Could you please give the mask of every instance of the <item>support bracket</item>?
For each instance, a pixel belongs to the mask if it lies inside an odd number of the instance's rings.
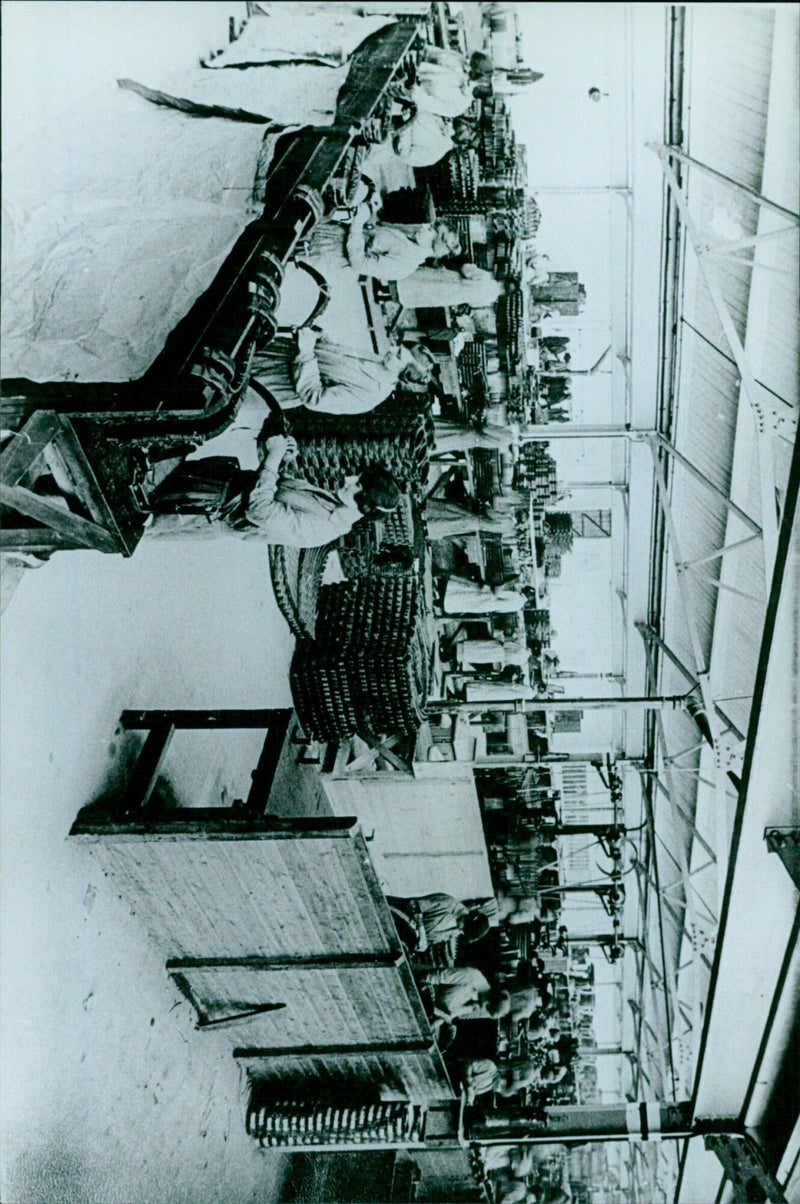
[[[765,832],[765,838],[769,852],[778,854],[786,869],[796,886],[800,891],[800,828],[767,828]]]
[[[786,1204],[786,1197],[772,1172],[766,1166],[761,1151],[755,1141],[748,1134],[717,1133],[706,1135],[704,1139],[706,1148],[717,1156],[732,1186],[734,1204],[758,1204],[763,1201],[769,1204]]]

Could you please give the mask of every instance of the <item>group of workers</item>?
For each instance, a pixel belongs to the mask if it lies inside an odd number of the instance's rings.
[[[561,1036],[561,1025],[550,992],[552,984],[539,958],[536,963],[518,962],[514,976],[495,979],[469,962],[483,959],[470,951],[486,939],[493,927],[512,931],[517,925],[531,926],[540,916],[535,899],[506,896],[462,902],[445,893],[438,892],[414,898],[387,898],[401,937],[414,961],[418,979],[429,1001],[433,1029],[444,1050],[456,1040],[458,1023],[469,1020],[500,1020],[509,1033],[523,1026],[527,1037],[526,1052],[499,1062],[491,1058],[462,1058],[460,1063],[463,1091],[468,1102],[488,1093],[511,1097],[529,1089],[544,1094],[564,1078],[569,1068],[558,1061],[557,1044]],[[428,953],[430,960],[456,964],[420,965],[419,958]]]
[[[563,1147],[550,1145],[534,1146],[499,1144],[481,1149],[480,1158],[482,1176],[490,1178],[493,1189],[492,1197],[496,1204],[568,1204],[572,1198],[567,1186],[563,1186],[563,1170],[561,1181],[546,1186],[540,1185],[540,1169],[544,1169],[554,1153],[558,1156],[563,1156]],[[536,1182],[532,1187],[531,1180]]]
[[[331,542],[363,518],[390,511],[400,503],[400,489],[381,471],[349,480],[337,491],[320,489],[297,477],[291,469],[295,448],[291,438],[261,425],[271,412],[304,407],[316,413],[346,417],[371,411],[398,389],[427,392],[432,386],[435,359],[421,342],[396,343],[383,354],[349,346],[313,328],[305,327],[256,348],[240,420],[253,424],[259,468],[246,470],[233,459],[225,466],[208,443],[179,465],[152,467],[147,478],[152,516],[147,533],[150,538],[178,535],[207,538],[224,533],[305,547]],[[361,276],[392,284],[403,309],[443,306],[482,309],[493,306],[505,288],[490,272],[467,262],[444,265],[463,250],[456,228],[444,219],[405,225],[380,221],[382,173],[389,158],[407,167],[433,165],[455,145],[453,123],[464,133],[465,114],[476,95],[491,89],[495,69],[482,52],[470,57],[423,42],[412,63],[389,89],[393,128],[385,143],[371,146],[362,163],[362,182],[349,208],[330,211],[295,252],[296,262],[310,264],[329,280],[345,267]],[[343,67],[359,39],[333,41],[336,53],[322,52],[319,31],[311,33],[313,44],[304,52],[291,31],[278,24],[279,5],[255,11],[238,42],[175,86],[184,94],[176,96],[124,81],[125,85],[155,104],[199,115],[253,121],[259,114],[240,105],[252,82],[271,72],[303,71],[311,79],[325,78]],[[487,596],[454,579],[444,605],[452,613],[518,610],[526,599],[511,589]],[[332,37],[353,23],[330,15]],[[205,472],[212,478],[204,506],[202,482]],[[182,508],[181,495],[190,496],[192,503]],[[364,18],[364,36],[373,30]],[[274,129],[273,116],[263,120]]]

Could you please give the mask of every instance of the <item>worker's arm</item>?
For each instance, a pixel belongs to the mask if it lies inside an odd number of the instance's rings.
[[[294,440],[281,436],[274,436],[266,441],[262,465],[247,500],[245,515],[248,525],[241,531],[244,536],[260,536],[272,543],[298,547],[324,546],[348,531],[362,515],[355,502],[355,485],[341,491],[339,505],[332,509],[322,504],[313,505],[313,494],[309,494],[302,509],[298,511],[277,496],[281,464],[285,456],[295,450]]]
[[[381,269],[386,263],[386,253],[373,249],[370,224],[372,215],[369,205],[362,204],[358,208],[351,224],[346,242],[346,253],[351,267],[360,274],[371,276],[379,275]]]
[[[304,405],[323,413],[346,415],[369,411],[383,399],[375,397],[373,391],[350,384],[324,384],[315,352],[318,332],[306,327],[297,333],[298,351],[290,369],[293,386]]]

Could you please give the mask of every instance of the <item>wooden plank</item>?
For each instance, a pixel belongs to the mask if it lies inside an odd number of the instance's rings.
[[[151,728],[140,753],[127,786],[121,806],[122,813],[138,812],[149,803],[175,730],[169,722],[161,721]]]
[[[43,410],[35,412],[21,430],[15,433],[0,456],[0,484],[12,488],[17,485],[25,475],[31,471],[47,446],[61,429],[58,415],[50,411]]]
[[[384,912],[381,907],[386,905],[382,891],[362,836],[348,847],[347,855],[339,860],[350,909],[358,913],[371,942],[380,947],[387,947],[400,953],[402,947],[397,938],[396,929],[388,909]]]
[[[356,916],[350,917],[346,899],[336,887],[330,877],[325,876],[319,863],[307,859],[301,846],[286,843],[281,849],[281,855],[304,907],[310,915],[325,948],[340,948],[349,944],[358,945],[359,926],[364,931]]]
[[[275,863],[274,876],[281,885],[281,899],[273,914],[275,922],[280,924],[289,949],[299,951],[301,934],[304,942],[303,948],[321,952],[342,947],[335,934],[332,939],[330,931],[319,924],[314,911],[302,891],[302,884],[295,875],[283,854],[284,845],[280,845]]]
[[[60,550],[75,550],[86,546],[82,543],[44,527],[21,528],[9,527],[5,519],[0,527],[0,549],[10,551],[49,552]]]
[[[356,774],[361,770],[373,765],[379,756],[386,755],[393,746],[399,741],[399,735],[394,735],[376,745],[370,747],[347,766],[346,771],[347,774]]]
[[[359,833],[350,844],[342,849],[336,865],[329,871],[334,875],[343,905],[352,914],[358,916],[358,930],[370,947],[400,950],[391,939],[392,931],[380,923],[373,904],[369,876],[375,877],[373,867],[365,848],[363,836]]]
[[[118,552],[118,547],[112,536],[98,525],[64,509],[53,500],[36,494],[30,490],[18,485],[11,487],[0,483],[0,504],[33,519],[59,534],[77,542],[83,547],[109,553]]]
[[[360,878],[369,897],[370,903],[384,939],[391,949],[402,949],[393,919],[376,871],[369,854],[363,834],[359,831],[355,836],[352,847],[354,857],[360,869]]]
[[[288,818],[268,816],[261,819],[237,817],[192,820],[182,818],[185,813],[202,809],[181,809],[181,818],[177,820],[154,819],[150,820],[136,819],[123,823],[96,823],[76,821],[70,832],[70,836],[96,841],[111,839],[115,842],[165,841],[169,842],[189,840],[206,841],[245,840],[271,840],[291,842],[300,839],[315,839],[321,836],[349,839],[359,830],[356,817],[333,817]]]
[[[266,810],[271,789],[291,717],[292,712],[288,709],[283,712],[282,722],[270,722],[258,764],[252,775],[252,783],[245,805],[247,810],[256,814],[263,814]]]
[[[400,984],[396,970],[373,971],[368,974],[363,971],[355,969],[339,971],[339,978],[359,1016],[360,1026],[367,1040],[374,1040],[389,1037],[394,1039],[419,1036],[418,1027],[412,1023],[397,1023],[397,1016],[392,1014],[392,1009],[386,1007],[387,995],[387,975],[389,993],[396,992]]]
[[[311,1057],[329,1057],[336,1056],[357,1057],[381,1054],[418,1052],[423,1053],[430,1052],[435,1043],[432,1036],[430,1040],[418,1039],[399,1041],[389,1041],[360,1044],[321,1046],[323,1045],[289,1047],[249,1048],[242,1047],[234,1049],[233,1056],[238,1059],[266,1059],[276,1057],[291,1059],[307,1059]]]
[[[340,1033],[333,1038],[332,1044],[340,1043],[344,1040],[342,1033],[348,1033],[347,1041],[355,1044],[365,1042],[369,1037],[369,1031],[364,1022],[364,1018],[358,1006],[358,1001],[351,996],[340,975],[324,975],[324,986],[330,1001],[331,1014],[335,1015],[341,1027]]]
[[[170,841],[156,841],[148,851],[140,842],[116,842],[99,846],[105,863],[112,857],[115,876],[125,876],[128,891],[136,894],[137,909],[151,917],[151,924],[168,956],[205,957],[276,956],[286,954],[384,953],[390,961],[400,948],[393,928],[387,932],[388,919],[377,918],[366,888],[347,894],[335,853],[346,851],[348,861],[352,859],[351,845],[333,839],[299,843],[308,853],[318,844],[326,859],[293,858],[291,872],[281,855],[286,843],[254,841],[247,844]],[[328,892],[331,883],[335,889],[321,902],[316,891]],[[316,881],[315,891],[309,888],[308,878]],[[355,862],[347,878],[359,871]]]
[[[207,727],[226,728],[268,728],[272,723],[287,726],[293,712],[289,708],[261,709],[191,710],[186,709],[166,710],[123,710],[120,719],[121,725],[129,730],[146,729],[158,722],[169,721],[175,728],[198,729]]]
[[[409,1005],[415,1017],[416,1022],[422,1032],[429,1030],[430,1026],[424,1006],[412,972],[408,962],[404,960],[398,967],[398,974],[404,988]]]
[[[172,917],[168,916],[162,940],[169,956],[244,956],[249,954],[281,952],[281,947],[264,949],[262,933],[264,922],[261,909],[267,910],[275,896],[265,883],[261,901],[252,896],[241,885],[231,868],[240,859],[230,856],[231,849],[241,852],[241,846],[222,845],[211,848],[201,844],[158,844],[153,850],[155,862],[161,869],[164,884],[163,895],[170,894],[173,906]],[[248,866],[252,857],[245,853],[240,858]],[[144,860],[141,850],[137,850],[137,858]]]
[[[301,969],[333,969],[377,966],[375,967],[397,966],[400,955],[392,951],[378,951],[366,953],[342,953],[277,957],[249,957],[185,958],[169,959],[166,966],[168,973],[182,973],[192,969],[215,970],[225,971],[231,968],[256,971],[285,971]]]
[[[131,556],[137,542],[129,543],[121,531],[104,495],[70,420],[64,415],[59,416],[61,429],[52,443],[51,449],[63,462],[69,475],[75,483],[78,496],[97,524],[107,531],[114,541],[118,551]]]
[[[266,1013],[248,1022],[247,1039],[254,1046],[287,1046],[360,1042],[363,1038],[360,1028],[354,1031],[331,1003],[325,983],[341,973],[334,969],[317,969],[301,968],[288,972],[262,971],[259,975],[232,966],[222,973],[201,968],[184,972],[189,978],[193,995],[199,1000],[202,1012],[210,1018],[230,1015],[263,1002],[285,1004],[280,1012]],[[360,974],[370,976],[380,972],[373,969],[361,969]]]

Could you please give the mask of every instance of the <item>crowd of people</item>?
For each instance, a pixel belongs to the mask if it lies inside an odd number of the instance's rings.
[[[501,894],[497,897],[460,901],[445,893],[434,893],[414,898],[387,898],[399,932],[414,967],[440,1047],[450,1060],[468,1103],[480,1097],[520,1097],[520,1093],[541,1103],[569,1073],[569,1034],[558,1008],[554,979],[546,973],[542,954],[552,952],[552,926],[543,920],[536,899]],[[459,1037],[459,1027],[470,1021],[491,1021],[493,1050],[474,1057],[469,1050],[470,1041]],[[514,934],[524,930],[528,938],[529,956],[523,959],[516,954]]]
[[[209,440],[183,463],[150,464],[143,483],[152,511],[147,537],[238,535],[301,547],[318,546],[348,532],[359,520],[385,512],[399,503],[399,491],[387,478],[349,479],[339,491],[321,490],[298,478],[292,467],[291,411],[301,407],[320,414],[348,417],[372,411],[396,391],[437,393],[435,360],[423,339],[392,338],[383,353],[348,345],[316,326],[301,326],[255,347],[247,392],[235,426],[253,431],[251,463],[224,463]],[[370,145],[360,159],[361,182],[342,205],[332,205],[294,254],[296,264],[312,266],[331,285],[343,271],[393,286],[398,304],[405,310],[445,306],[465,314],[492,307],[504,291],[503,281],[465,258],[457,228],[443,219],[408,224],[380,220],[384,198],[400,178],[412,182],[411,168],[434,165],[456,146],[478,136],[468,111],[476,96],[487,95],[506,78],[482,51],[469,55],[423,41],[384,97],[389,133],[383,142]],[[281,123],[307,121],[311,112],[293,83],[301,76],[313,100],[315,122],[322,125],[335,117],[335,97],[346,79],[350,57],[363,38],[387,22],[319,11],[316,15],[326,27],[300,33],[279,22],[281,5],[256,6],[238,41],[201,67],[168,82],[172,91],[126,80],[121,84],[158,108],[230,122],[263,122],[273,135]],[[518,610],[526,599],[513,589],[489,597],[454,578],[444,602],[446,611]],[[284,78],[298,111],[261,113],[255,98],[277,94],[267,82]]]
[[[557,924],[557,910],[542,907],[536,898],[500,892],[495,897],[460,900],[441,892],[412,898],[387,897],[398,931],[405,946],[443,1056],[466,1104],[493,1108],[522,1103],[545,1118],[547,1105],[559,1099],[569,1099],[569,1079],[577,1046],[572,1036],[569,1009],[564,1007],[557,976],[545,972],[545,959],[566,951],[566,928]],[[488,1185],[494,1204],[567,1204],[571,1198],[563,1145],[515,1145],[511,1143],[472,1148],[472,1169],[478,1181]],[[527,958],[517,955],[521,933],[525,936]]]
[[[258,461],[255,471],[215,454],[212,440],[182,463],[149,465],[146,483],[153,515],[147,537],[239,535],[300,547],[320,546],[346,533],[361,519],[391,510],[400,502],[400,489],[383,473],[348,480],[340,491],[320,490],[292,472],[294,443],[284,432],[294,409],[303,407],[315,413],[347,417],[372,411],[400,388],[407,392],[428,392],[434,375],[434,358],[422,340],[395,340],[383,355],[347,345],[314,326],[303,326],[255,348],[251,366],[250,385],[237,424],[252,429]],[[411,165],[438,161],[454,144],[442,131],[472,103],[472,82],[484,77],[491,67],[482,55],[470,62],[459,54],[425,44],[413,73],[392,90],[391,105],[399,112],[397,130],[385,143],[372,148],[362,163],[362,180],[348,207],[333,207],[295,251],[295,260],[312,265],[330,283],[343,270],[396,286],[399,303],[406,308],[435,305],[484,306],[494,304],[504,287],[490,272],[459,260],[460,239],[453,225],[443,220],[408,225],[381,221],[381,171],[391,156]],[[167,108],[201,104],[125,82],[151,102]],[[420,157],[420,122],[426,130],[434,119],[441,136],[434,153]],[[308,70],[328,71],[331,64],[325,59],[304,64]],[[214,71],[215,102],[219,110],[219,71]],[[203,103],[207,105],[209,84],[203,76]],[[246,70],[267,68],[258,58]],[[286,416],[276,431],[275,414]],[[258,25],[250,40],[257,44]]]

